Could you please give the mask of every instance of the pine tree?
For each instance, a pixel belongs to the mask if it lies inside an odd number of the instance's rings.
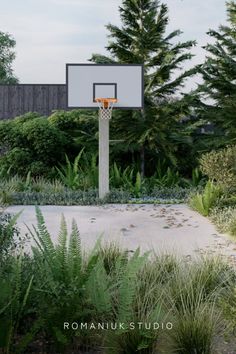
[[[181,134],[176,138],[180,129],[179,121],[188,106],[183,98],[176,98],[186,79],[193,74],[195,70],[179,71],[184,63],[193,57],[189,50],[196,43],[193,41],[177,42],[176,38],[181,35],[181,31],[177,30],[167,35],[166,31],[168,23],[168,8],[158,0],[123,0],[122,5],[119,9],[122,25],[118,27],[111,24],[106,26],[109,32],[109,43],[107,48],[111,56],[107,57],[97,54],[93,55],[91,61],[98,63],[107,63],[111,62],[144,64],[145,78],[145,109],[141,112],[116,113],[112,124],[119,139],[123,138],[130,149],[138,150],[140,155],[142,176],[145,171],[145,155],[149,152],[154,152],[174,160],[175,151],[177,147],[177,139],[181,140]]]
[[[205,62],[199,69],[204,81],[202,85],[199,86],[199,90],[203,104],[200,113],[201,117],[204,118],[213,125],[214,135],[214,140],[216,145],[223,145],[234,142],[236,138],[236,1],[231,1],[227,2],[228,24],[227,26],[220,26],[218,31],[212,30],[208,32],[209,36],[216,41],[212,44],[208,44],[205,48],[208,54]]]

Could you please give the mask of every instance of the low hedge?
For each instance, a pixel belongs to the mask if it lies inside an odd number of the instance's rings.
[[[159,204],[172,203],[181,203],[186,202],[189,197],[189,195],[196,191],[196,188],[176,188],[165,188],[155,189],[149,196],[145,195],[141,195],[140,198],[134,198],[130,192],[122,190],[116,189],[111,190],[110,192],[104,200],[99,199],[97,188],[86,191],[82,191],[80,190],[74,191],[67,189],[61,192],[54,193],[40,192],[16,192],[8,193],[7,198],[7,204],[16,205],[100,205],[106,203],[117,203],[121,204],[130,203],[138,204],[143,203],[154,203]]]

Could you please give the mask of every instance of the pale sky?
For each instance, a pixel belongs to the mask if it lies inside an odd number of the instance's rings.
[[[0,0],[0,31],[9,32],[16,40],[17,44],[16,49],[17,57],[14,63],[14,70],[21,83],[65,83],[65,63],[76,62],[80,63],[87,62],[93,52],[106,54],[104,47],[107,43],[107,32],[105,25],[109,23],[120,25],[118,6],[122,4],[120,0]],[[197,39],[198,45],[193,51],[196,56],[190,66],[204,61],[205,52],[200,48],[210,40],[206,33],[209,28],[217,29],[220,24],[224,24],[226,20],[225,0],[163,0],[169,7],[170,22],[168,28],[168,32],[179,28],[185,33],[178,39],[183,40]],[[197,79],[191,79],[187,87],[194,87]]]

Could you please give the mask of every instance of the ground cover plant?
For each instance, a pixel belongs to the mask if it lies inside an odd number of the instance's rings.
[[[186,202],[190,194],[202,190],[201,186],[196,187],[190,186],[182,187],[178,186],[166,187],[157,186],[152,188],[148,187],[148,181],[139,180],[129,181],[119,188],[113,188],[112,184],[109,194],[103,200],[99,200],[97,188],[78,189],[67,187],[61,180],[57,179],[51,181],[44,178],[32,178],[29,174],[26,178],[16,176],[6,179],[0,180],[0,200],[2,204],[7,205],[53,205],[76,205],[110,203],[165,203],[181,203]]]
[[[57,243],[53,243],[40,209],[36,207],[37,225],[28,231],[35,242],[30,255],[8,252],[7,258],[0,270],[0,324],[1,328],[0,347],[3,353],[84,353],[97,352],[106,354],[141,353],[215,353],[219,345],[225,344],[226,339],[219,334],[223,332],[233,339],[232,330],[235,324],[232,314],[235,310],[234,291],[236,279],[235,270],[220,258],[201,258],[190,261],[166,254],[156,255],[149,253],[141,254],[139,249],[131,253],[115,244],[103,245],[99,239],[93,250],[85,253],[82,248],[78,228],[73,220],[72,231],[68,234],[66,222],[62,216],[60,230]],[[125,322],[124,328],[99,330],[97,325],[104,322],[112,323]],[[85,328],[76,327],[75,323],[86,323],[95,327],[89,330]],[[153,323],[162,323],[164,328],[154,329]],[[148,323],[148,327],[138,326],[138,322]],[[135,328],[130,328],[130,321]],[[64,322],[68,323],[65,329]]]

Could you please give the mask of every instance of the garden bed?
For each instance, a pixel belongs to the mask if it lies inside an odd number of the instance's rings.
[[[59,354],[63,353],[96,354],[147,353],[157,354],[166,353],[221,353],[233,354],[236,343],[233,331],[236,326],[234,313],[236,308],[235,295],[235,283],[236,279],[235,268],[219,257],[198,257],[191,259],[161,253],[157,255],[148,253],[142,254],[138,249],[131,252],[114,244],[103,246],[98,242],[92,250],[84,253],[81,244],[82,239],[75,222],[72,222],[72,228],[68,235],[65,218],[61,218],[61,226],[55,246],[40,209],[36,208],[36,227],[31,229],[30,233],[36,243],[31,255],[24,254],[20,257],[16,257],[15,252],[5,248],[1,255],[0,280],[1,295],[0,300],[0,348],[7,353],[20,352],[26,354]],[[105,324],[123,324],[115,330],[101,329],[100,324]],[[0,233],[10,236],[11,227],[5,223]],[[88,325],[81,329],[81,323]],[[109,213],[107,208],[103,211]]]

